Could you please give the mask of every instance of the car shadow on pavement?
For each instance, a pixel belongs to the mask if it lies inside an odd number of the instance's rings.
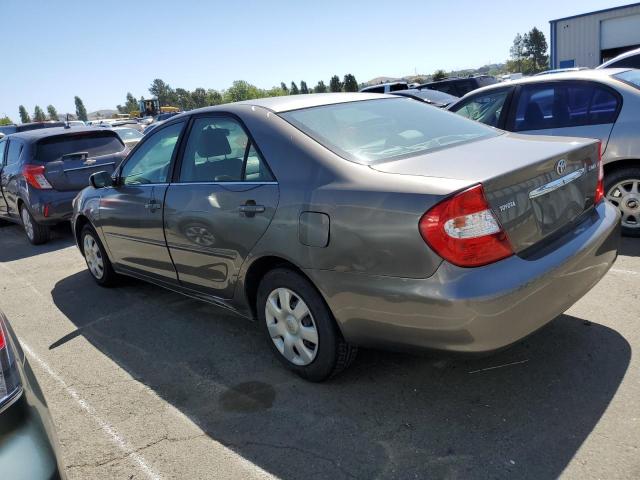
[[[54,226],[51,231],[51,238],[46,244],[40,245],[32,245],[27,239],[21,226],[9,223],[5,223],[0,226],[0,237],[2,237],[2,248],[0,248],[0,263],[13,261],[47,253],[71,246],[74,242],[70,224],[66,223]]]
[[[622,237],[621,240],[619,250],[619,255],[628,256],[640,256],[640,238],[628,237]]]
[[[80,334],[138,380],[192,419],[205,433],[263,469],[285,480],[306,477],[339,479],[346,478],[558,478],[602,416],[623,379],[631,354],[631,347],[619,333],[605,326],[566,315],[509,349],[488,357],[471,359],[439,355],[421,356],[363,350],[349,370],[322,385],[305,382],[282,368],[255,324],[225,311],[148,284],[130,280],[119,288],[103,289],[95,285],[87,272],[80,272],[58,282],[51,294],[57,306],[78,328],[62,339],[52,339],[51,349],[74,349],[73,338]]]

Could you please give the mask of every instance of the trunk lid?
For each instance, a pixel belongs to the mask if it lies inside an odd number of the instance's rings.
[[[126,155],[127,150],[115,132],[107,130],[95,130],[70,133],[46,138],[40,141],[36,147],[35,160],[44,164],[45,168],[44,174],[47,180],[56,191],[73,191],[80,190],[89,185],[89,177],[94,173],[102,170],[112,174]]]
[[[537,244],[553,233],[570,224],[592,207],[598,176],[598,142],[590,139],[547,137],[534,137],[515,134],[505,134],[500,136],[433,152],[424,155],[376,164],[371,168],[388,173],[447,178],[469,181],[469,185],[482,182],[487,200],[504,229],[515,252],[518,253]]]

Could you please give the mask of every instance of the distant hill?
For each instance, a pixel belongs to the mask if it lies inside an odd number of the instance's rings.
[[[490,75],[497,76],[506,73],[506,64],[490,64],[474,69],[466,69],[446,72],[448,77],[466,77],[474,75]],[[432,76],[431,74],[415,74],[401,77],[394,77],[380,76],[372,79],[361,85],[365,86],[396,81],[406,81],[409,83],[422,83],[430,81]]]
[[[90,120],[94,120],[100,118],[112,118],[116,113],[117,115],[118,111],[114,109],[101,109],[103,110],[99,110],[92,112],[88,113],[88,119]]]

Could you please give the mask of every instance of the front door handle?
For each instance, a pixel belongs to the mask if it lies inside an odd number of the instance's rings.
[[[154,212],[161,207],[161,203],[156,200],[151,200],[151,201],[145,204],[145,208],[149,210],[153,213]]]
[[[243,205],[239,205],[239,211],[244,214],[248,217],[253,217],[257,213],[262,213],[266,210],[264,205],[259,205],[255,204],[255,202],[250,200]]]

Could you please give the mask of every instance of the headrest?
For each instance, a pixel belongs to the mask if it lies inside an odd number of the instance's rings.
[[[201,131],[198,141],[196,153],[201,157],[211,157],[230,154],[231,152],[231,148],[227,137],[229,134],[229,130],[225,129],[213,128],[209,126]]]

